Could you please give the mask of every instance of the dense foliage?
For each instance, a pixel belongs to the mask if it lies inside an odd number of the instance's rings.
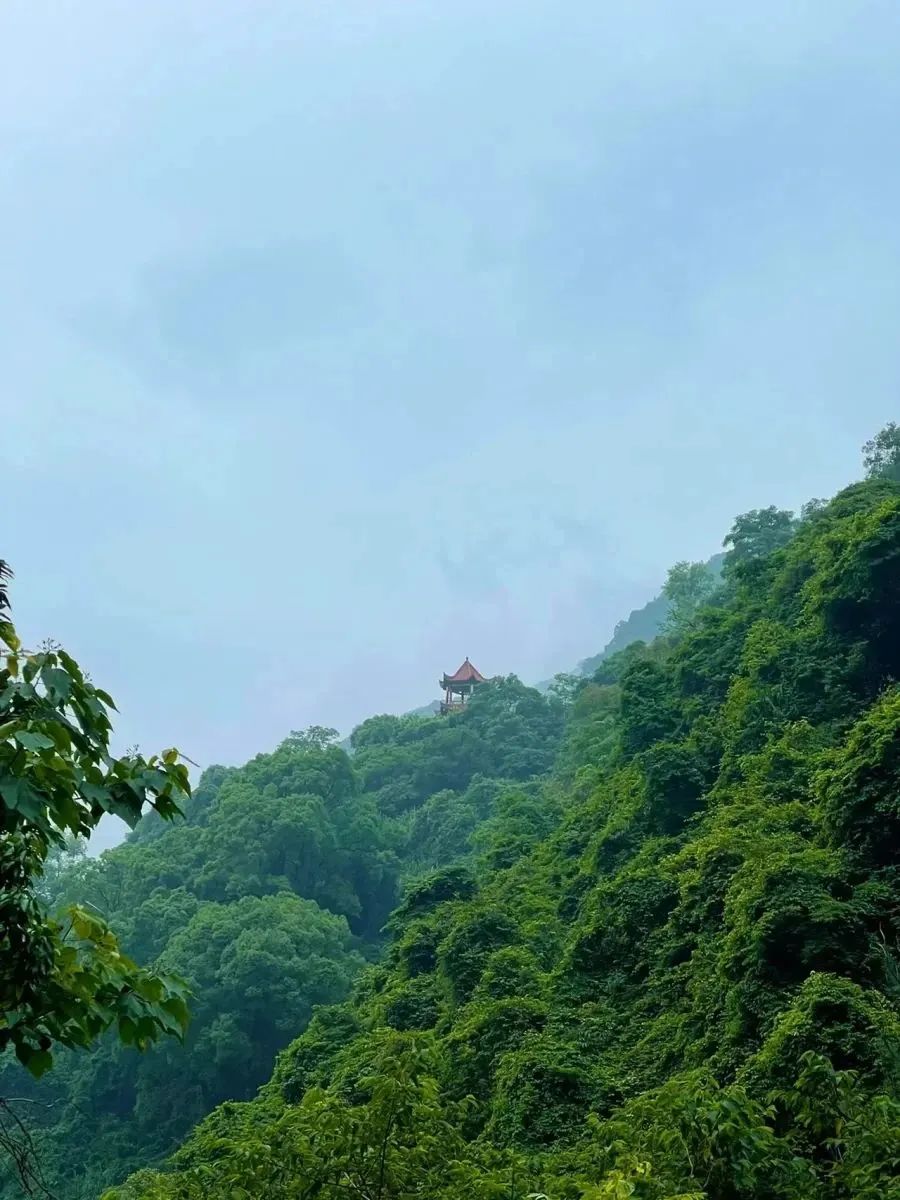
[[[546,775],[557,753],[566,717],[561,699],[540,694],[511,677],[484,686],[466,711],[447,719],[379,716],[365,722],[354,732],[349,753],[335,744],[335,731],[318,728],[292,734],[272,754],[261,754],[240,769],[209,768],[183,803],[185,819],[171,825],[151,810],[121,847],[92,860],[65,845],[45,864],[44,891],[57,909],[77,904],[114,928],[128,953],[155,966],[148,980],[185,979],[192,992],[190,1025],[185,1040],[139,1056],[109,1036],[90,1054],[62,1054],[53,1072],[36,1085],[20,1078],[14,1062],[0,1070],[0,1096],[19,1098],[15,1113],[30,1126],[46,1181],[59,1196],[92,1198],[131,1169],[170,1152],[188,1130],[222,1100],[246,1100],[270,1075],[276,1053],[305,1027],[315,1006],[342,1000],[366,959],[378,957],[384,927],[407,877],[440,865],[504,852],[506,833],[491,824],[533,795],[532,777]],[[9,1168],[8,1195],[19,1194],[14,1170]],[[89,929],[81,915],[74,933]]]
[[[136,753],[117,759],[109,751],[111,697],[94,686],[67,652],[51,645],[33,653],[24,649],[9,618],[8,566],[0,561],[0,746],[0,1051],[12,1052],[36,1079],[52,1066],[56,1047],[89,1047],[103,1030],[114,1025],[122,1043],[144,1048],[162,1034],[182,1034],[187,1020],[184,983],[174,974],[140,968],[122,953],[112,931],[98,915],[74,904],[55,914],[47,903],[45,865],[70,840],[89,834],[105,813],[117,813],[134,826],[148,802],[159,818],[172,819],[189,793],[187,774],[174,749],[147,760]],[[0,1110],[0,1151],[24,1187],[41,1183],[27,1129],[5,1099]]]
[[[201,1124],[164,1171],[141,1170],[113,1194],[119,1200],[441,1197],[583,1197],[587,1200],[896,1200],[900,1195],[900,1016],[898,849],[900,845],[900,487],[881,457],[868,479],[796,518],[769,508],[745,515],[730,534],[721,588],[705,603],[689,604],[667,636],[607,658],[575,688],[557,764],[539,786],[505,789],[484,809],[472,776],[454,776],[456,757],[415,765],[406,748],[427,735],[392,719],[376,718],[355,735],[358,778],[399,832],[435,837],[421,815],[429,805],[451,844],[456,802],[433,798],[448,787],[460,801],[473,852],[445,866],[431,841],[432,869],[411,881],[389,920],[390,941],[380,962],[359,973],[348,1000],[316,1011],[306,1031],[280,1055],[271,1081],[250,1102],[223,1105]],[[530,740],[504,737],[503,771],[536,772]],[[436,721],[434,746],[455,729]]]

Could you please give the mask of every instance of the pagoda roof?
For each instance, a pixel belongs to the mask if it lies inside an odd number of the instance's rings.
[[[485,677],[472,665],[467,656],[465,660],[453,675],[444,675],[444,685],[453,683],[486,682]]]

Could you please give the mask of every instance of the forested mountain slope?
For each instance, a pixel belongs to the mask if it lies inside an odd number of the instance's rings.
[[[664,632],[673,609],[673,601],[668,588],[664,586],[660,593],[640,608],[632,611],[628,616],[616,624],[612,637],[603,650],[579,663],[578,672],[586,676],[592,675],[604,660],[623,650],[636,641],[650,642]],[[724,554],[716,554],[703,565],[712,585],[718,584],[724,559]]]
[[[808,508],[800,522],[773,509],[746,515],[733,529],[720,592],[651,645],[637,644],[602,663],[572,698],[557,765],[539,789],[499,789],[473,856],[417,878],[387,921],[392,936],[382,960],[358,974],[349,999],[317,1010],[307,1030],[280,1055],[271,1081],[254,1101],[225,1104],[204,1121],[164,1171],[141,1170],[113,1194],[119,1200],[453,1197],[644,1198],[648,1200],[886,1200],[900,1196],[898,981],[900,802],[900,484],[878,476]],[[391,902],[398,830],[428,829],[421,865],[459,857],[454,824],[460,802],[466,829],[482,813],[473,771],[520,778],[545,770],[558,733],[555,708],[542,709],[533,692],[514,693],[554,730],[534,759],[533,735],[504,700],[509,683],[478,694],[496,734],[489,763],[463,745],[482,718],[474,703],[470,724],[438,723],[428,737],[460,743],[440,768],[406,757],[416,739],[381,738],[381,717],[357,735],[356,791],[313,791],[322,812],[373,828],[353,844],[350,894],[335,898],[321,873],[309,895],[346,916],[357,935],[372,933]],[[235,876],[250,895],[276,892],[286,864],[245,862],[253,817],[208,861],[182,849],[183,903],[233,904],[226,880]],[[328,780],[348,778],[351,767],[330,750],[279,750],[305,781],[312,768]],[[250,785],[238,772],[187,834],[186,845],[209,837],[234,788]],[[281,809],[267,782],[277,755],[247,767],[266,811]],[[225,1054],[236,1041],[234,1025],[220,1039]],[[452,775],[458,752],[470,766]],[[440,835],[423,815],[433,807]],[[434,800],[448,786],[457,799]]]
[[[465,712],[447,719],[377,716],[361,724],[352,735],[352,755],[335,745],[335,732],[318,728],[289,736],[272,754],[261,754],[239,769],[212,767],[204,773],[186,808],[185,819],[173,825],[150,813],[122,845],[95,860],[77,862],[45,881],[55,905],[91,905],[108,918],[130,956],[185,977],[193,990],[192,1019],[185,1045],[172,1041],[141,1056],[109,1034],[91,1054],[62,1052],[53,1070],[37,1084],[6,1058],[0,1077],[0,1094],[37,1102],[19,1110],[36,1129],[37,1151],[46,1183],[57,1197],[91,1199],[135,1168],[170,1152],[193,1125],[224,1099],[247,1099],[270,1075],[276,1054],[305,1026],[315,1006],[341,1000],[366,959],[377,958],[385,924],[407,877],[473,855],[475,828],[487,829],[514,796],[526,804],[534,778],[550,770],[565,724],[563,704],[508,677],[482,690]],[[16,1174],[4,1158],[5,1196],[20,1195]]]

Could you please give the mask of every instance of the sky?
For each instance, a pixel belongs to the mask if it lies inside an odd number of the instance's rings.
[[[436,679],[468,655],[483,672],[540,680],[600,650],[618,620],[657,592],[670,564],[715,553],[737,512],[774,503],[792,509],[859,476],[861,442],[900,413],[900,6],[893,0],[628,1],[308,0],[3,0],[0,16],[0,448],[4,503],[0,554],[15,567],[14,615],[27,641],[58,638],[118,700],[117,741],[149,751],[175,744],[199,764],[240,762],[312,722],[347,730],[373,712],[406,710],[436,698]]]

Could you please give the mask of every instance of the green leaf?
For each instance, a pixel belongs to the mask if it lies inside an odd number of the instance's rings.
[[[130,798],[124,792],[117,796],[111,793],[107,793],[105,800],[100,802],[107,811],[121,818],[133,830],[141,819],[142,811],[142,805],[139,800]]]
[[[107,788],[95,782],[88,780],[84,780],[81,784],[79,789],[81,793],[89,802],[97,804],[106,809],[109,802],[109,792]]]
[[[119,1037],[122,1043],[127,1046],[135,1044],[137,1031],[136,1023],[126,1016],[121,1016],[118,1022],[118,1029]]]
[[[46,666],[41,672],[41,679],[51,698],[59,701],[67,699],[71,695],[72,685],[72,679],[66,671],[58,667]]]
[[[53,1056],[48,1050],[39,1050],[31,1053],[26,1060],[24,1065],[34,1078],[39,1079],[53,1066]]]
[[[69,910],[69,914],[73,930],[77,936],[86,940],[97,941],[108,931],[105,923],[82,908],[74,907]]]
[[[0,621],[0,639],[15,653],[19,651],[21,647],[21,643],[11,622],[7,621]]]
[[[69,751],[72,745],[72,735],[67,725],[58,719],[49,725],[49,734],[58,750],[65,755]]]
[[[26,749],[35,751],[53,748],[55,744],[53,740],[44,734],[36,731],[23,731],[15,734],[16,741]]]
[[[0,782],[0,795],[8,808],[18,812],[27,819],[43,826],[46,822],[46,804],[43,798],[32,786],[28,780],[24,778],[7,775]]]
[[[60,649],[58,653],[59,660],[63,667],[75,681],[81,684],[84,682],[84,676],[82,671],[77,662],[64,650]]]

